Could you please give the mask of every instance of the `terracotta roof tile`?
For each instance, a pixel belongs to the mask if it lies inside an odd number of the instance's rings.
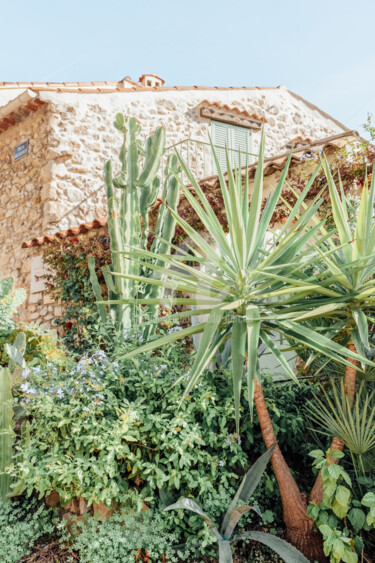
[[[53,234],[50,234],[39,237],[35,237],[28,241],[23,242],[22,248],[28,248],[42,245],[49,242],[52,242],[57,239],[63,239],[72,236],[76,236],[80,234],[84,234],[93,229],[98,229],[107,225],[107,217],[101,217],[90,222],[86,222],[81,224],[77,227],[66,229],[68,230],[61,230]]]
[[[261,117],[256,114],[255,113],[251,114],[245,110],[241,110],[237,107],[231,107],[226,104],[221,104],[217,102],[210,102],[206,99],[199,104],[199,107],[215,107],[220,110],[231,112],[233,112],[239,115],[265,123],[267,123],[267,119],[265,117]]]
[[[48,90],[61,91],[67,89],[74,91],[79,92],[81,88],[89,88],[99,92],[111,90],[128,91],[139,90],[143,91],[160,90],[164,91],[177,90],[182,90],[182,91],[195,89],[202,90],[261,90],[265,89],[270,90],[278,89],[280,87],[234,86],[227,87],[217,86],[163,86],[151,88],[139,85],[133,81],[127,76],[124,80],[135,85],[132,87],[123,87],[123,81],[104,81],[82,82],[65,82],[61,83],[53,82],[0,82],[0,89],[17,88],[28,88],[34,90]]]

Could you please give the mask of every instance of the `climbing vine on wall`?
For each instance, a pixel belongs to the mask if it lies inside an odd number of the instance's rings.
[[[52,272],[46,276],[46,283],[52,297],[63,305],[63,312],[61,317],[55,320],[59,333],[70,348],[81,351],[90,344],[90,330],[98,321],[97,310],[88,272],[87,259],[89,255],[95,256],[99,281],[103,283],[103,291],[105,290],[105,286],[101,271],[102,267],[110,263],[109,240],[109,235],[95,233],[95,238],[84,235],[59,240],[48,244],[43,257],[44,263],[51,268]]]

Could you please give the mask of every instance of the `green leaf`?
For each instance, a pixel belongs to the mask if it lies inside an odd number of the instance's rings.
[[[314,450],[310,452],[307,454],[311,457],[316,458],[324,457],[324,452],[321,450]]]
[[[351,508],[348,513],[347,517],[353,527],[355,533],[359,533],[357,532],[362,529],[365,523],[366,519],[366,515],[362,509],[358,508]]]
[[[188,498],[184,498],[179,501],[165,508],[164,511],[168,511],[172,510],[183,509],[189,510],[198,514],[201,516],[212,530],[218,539],[220,540],[224,539],[221,536],[212,520],[210,519],[196,502]]]
[[[242,533],[234,539],[236,540],[249,539],[263,544],[270,548],[281,557],[285,561],[291,563],[309,563],[308,559],[293,546],[285,541],[273,535],[262,532],[251,531]]]
[[[375,493],[371,492],[369,492],[365,494],[361,501],[362,504],[367,507],[375,507]]]
[[[349,506],[350,496],[350,490],[347,488],[341,485],[339,485],[336,492],[335,498],[342,506],[347,507]]]
[[[332,478],[336,480],[339,478],[343,471],[342,467],[338,465],[334,464],[331,464],[327,466],[328,470],[328,472]]]
[[[246,309],[247,340],[247,356],[248,368],[247,372],[248,392],[248,398],[251,418],[252,418],[253,408],[254,381],[258,376],[258,352],[260,329],[260,321],[261,321],[258,307],[254,305],[249,305]]]
[[[234,396],[235,412],[236,430],[239,435],[240,404],[242,380],[244,374],[245,352],[247,329],[245,321],[242,317],[236,316],[233,322],[232,329],[232,340],[231,344],[232,348],[232,373]]]
[[[344,457],[345,455],[342,451],[334,449],[335,450],[331,450],[329,455],[330,455],[331,458],[336,459],[340,459]]]

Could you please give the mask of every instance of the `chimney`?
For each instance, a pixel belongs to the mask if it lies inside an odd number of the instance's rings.
[[[166,82],[161,78],[159,77],[154,74],[143,74],[139,79],[139,81],[142,86],[147,88],[147,87],[151,88],[156,87],[160,87]]]

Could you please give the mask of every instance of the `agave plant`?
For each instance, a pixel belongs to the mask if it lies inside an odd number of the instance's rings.
[[[330,397],[326,390],[322,389],[324,396],[324,401],[314,394],[314,401],[309,401],[307,407],[309,419],[314,423],[314,431],[327,436],[334,436],[340,439],[350,451],[352,456],[354,467],[364,474],[363,456],[375,448],[375,389],[371,393],[366,391],[365,382],[361,383],[352,405],[350,399],[345,392],[345,387],[342,380],[338,386],[332,385],[333,398]]]
[[[297,550],[285,541],[270,534],[256,531],[247,531],[235,536],[234,533],[235,529],[242,515],[251,510],[255,510],[261,516],[258,506],[250,506],[247,504],[259,483],[274,449],[274,445],[261,456],[260,456],[245,475],[238,490],[225,514],[219,531],[215,524],[204,512],[196,502],[188,498],[184,498],[164,509],[166,511],[177,509],[183,509],[192,511],[200,515],[210,528],[218,543],[219,551],[219,563],[233,563],[231,542],[248,539],[256,541],[269,547],[284,559],[288,563],[307,563],[308,560]]]

